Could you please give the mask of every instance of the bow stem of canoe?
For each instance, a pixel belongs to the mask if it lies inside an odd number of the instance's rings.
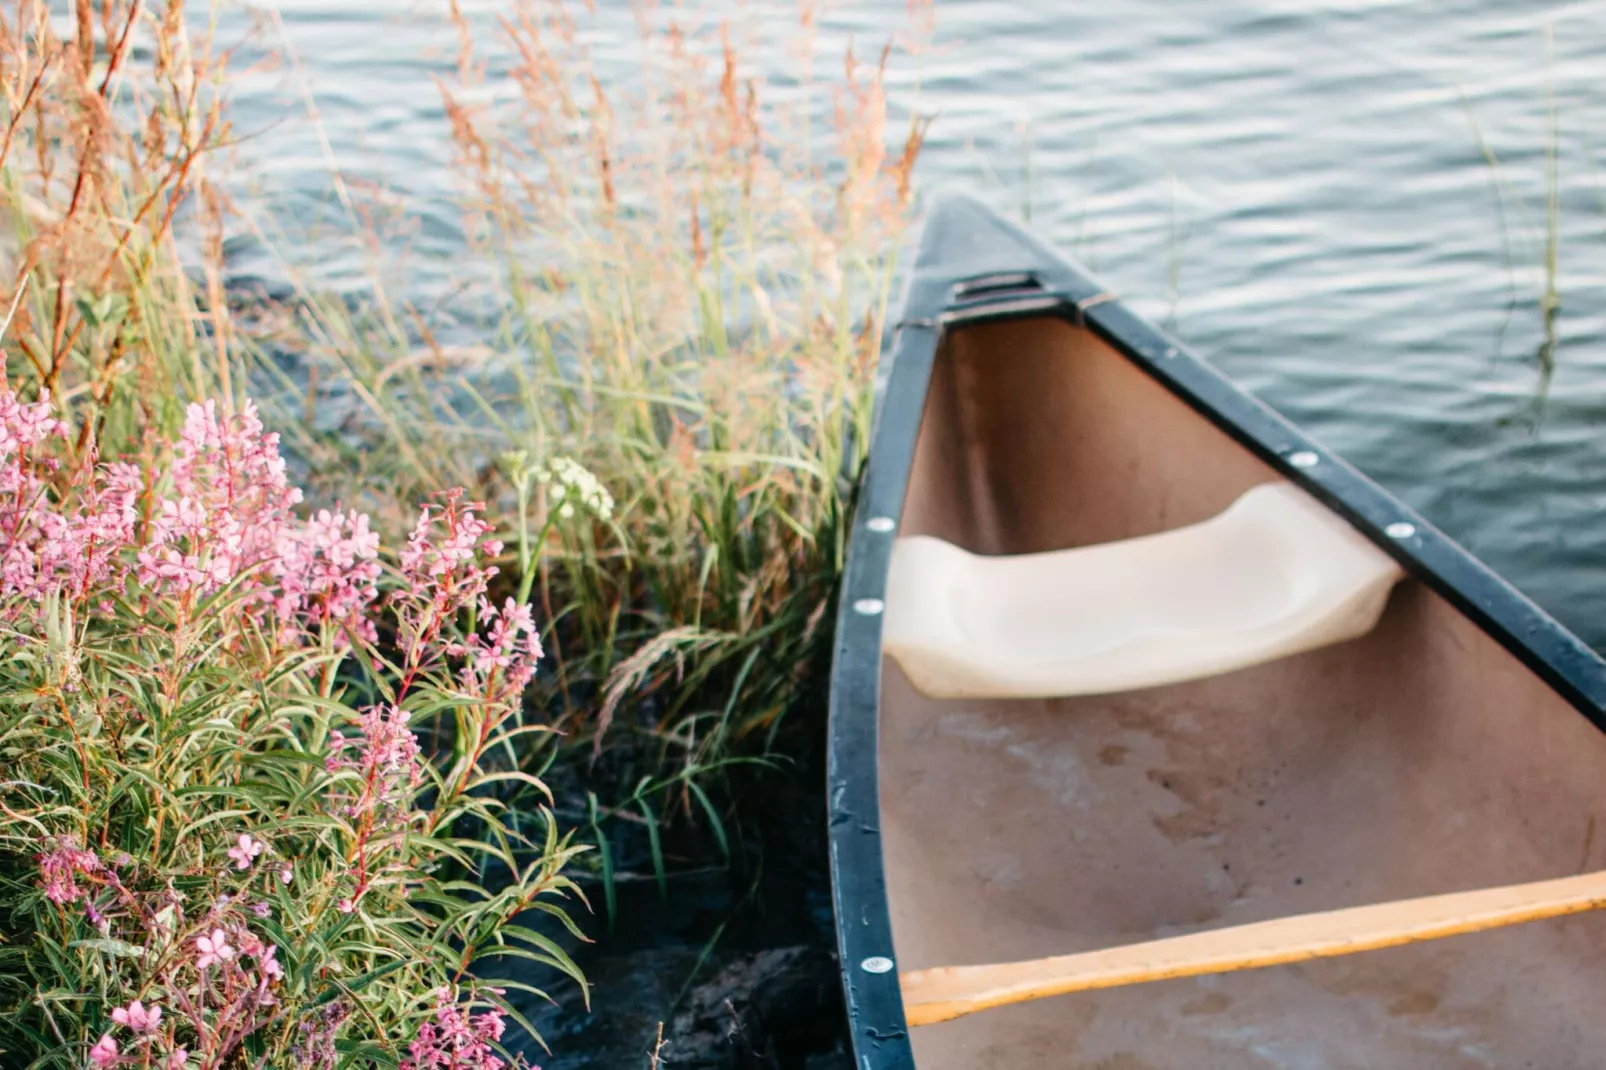
[[[1289,917],[1083,953],[1001,964],[927,968],[900,974],[907,1021],[914,1026],[938,1023],[982,1010],[1069,993],[1185,977],[1258,968],[1398,946],[1562,916],[1606,907],[1606,871],[1572,877],[1390,902]]]

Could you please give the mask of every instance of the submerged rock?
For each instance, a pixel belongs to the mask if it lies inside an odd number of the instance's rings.
[[[590,1067],[631,1070],[851,1070],[836,957],[819,947],[798,946],[737,954],[712,971],[693,949],[651,948],[591,957],[586,964],[594,1001],[588,1010],[577,987],[553,988],[554,1004],[527,1007],[551,1051],[543,1051],[532,1043],[521,1050],[527,1059],[550,1070],[579,1070]],[[695,973],[705,977],[687,987],[684,980]]]
[[[584,955],[583,967],[591,984],[591,1003],[588,1007],[583,994],[573,983],[551,984],[550,971],[531,971],[523,978],[518,970],[507,971],[511,979],[537,984],[544,983],[553,1002],[534,1001],[520,991],[509,992],[516,1005],[531,1017],[549,1050],[544,1050],[521,1033],[509,1032],[514,1051],[545,1070],[646,1070],[650,1067],[660,1025],[666,1020],[685,980],[697,966],[698,955],[696,949],[651,947],[620,952]]]
[[[760,951],[737,958],[703,983],[695,985],[664,1032],[664,1043],[659,1055],[664,1070],[811,1070],[832,1070],[853,1065],[839,1045],[842,999],[835,957],[818,947],[801,946]]]

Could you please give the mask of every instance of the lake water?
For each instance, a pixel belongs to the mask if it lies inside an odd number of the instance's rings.
[[[961,0],[938,4],[935,47],[895,72],[892,106],[936,115],[919,174],[924,195],[965,188],[1021,215],[1247,386],[1408,501],[1598,647],[1606,646],[1606,197],[1606,3],[1345,1],[1314,7],[1294,0],[1125,0],[1098,5]],[[459,241],[444,117],[430,75],[450,69],[452,41],[438,5],[375,0],[286,0],[277,10],[345,174],[383,182],[410,219],[420,287],[444,275]],[[308,220],[328,209],[328,167],[289,69],[250,75],[234,91],[251,180]],[[1557,146],[1560,228],[1556,370],[1545,397],[1539,397],[1548,146]],[[828,12],[827,39],[878,43],[905,21],[901,1],[873,0]],[[603,0],[597,54],[629,54],[636,32],[627,6]],[[323,268],[335,276],[358,260],[332,241]],[[489,27],[499,5],[468,3],[468,17]]]

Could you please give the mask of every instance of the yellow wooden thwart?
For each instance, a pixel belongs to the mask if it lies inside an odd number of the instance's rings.
[[[1279,919],[1089,952],[1004,964],[927,968],[899,975],[909,1025],[934,1024],[977,1011],[1067,993],[1168,979],[1249,969],[1389,947],[1572,914],[1606,907],[1606,871],[1566,878],[1390,902]]]

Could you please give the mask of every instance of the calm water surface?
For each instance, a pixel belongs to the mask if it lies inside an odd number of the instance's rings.
[[[897,76],[893,106],[937,115],[921,166],[924,193],[967,188],[1020,215],[1095,268],[1116,289],[1448,531],[1598,648],[1606,644],[1606,115],[1606,3],[1415,2],[1351,0],[1316,6],[1287,0],[1122,0],[1099,5],[961,0],[938,4],[937,47]],[[436,6],[389,0],[287,0],[277,7],[346,175],[383,181],[409,217],[421,291],[449,277],[459,243],[443,115],[429,75],[450,69],[452,40]],[[304,114],[297,79],[282,69],[249,76],[234,94],[251,180],[309,223],[328,211],[328,167]],[[1561,310],[1554,379],[1540,397],[1539,346],[1551,98],[1559,134]],[[902,0],[875,0],[833,10],[825,26],[835,40],[878,42],[903,23]],[[597,53],[628,65],[636,34],[626,6],[605,0]],[[334,241],[321,257],[331,277],[357,267],[357,258]],[[469,17],[489,25],[497,4],[468,3]],[[254,254],[246,242],[236,254],[248,273]],[[1479,133],[1501,163],[1487,163]]]

